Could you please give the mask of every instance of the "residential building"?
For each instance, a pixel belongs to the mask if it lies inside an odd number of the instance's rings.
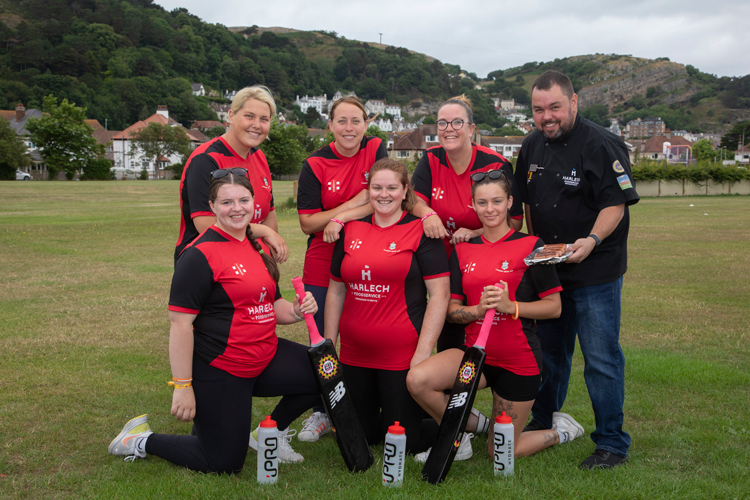
[[[402,118],[400,106],[396,105],[390,105],[386,104],[385,107],[385,113],[390,115],[394,117],[394,120],[399,120]]]
[[[226,123],[213,120],[196,120],[191,124],[191,129],[199,130],[203,132],[215,127],[223,127],[226,131],[228,128],[228,124]]]
[[[367,111],[369,116],[372,116],[377,114],[382,115],[386,112],[386,104],[384,100],[368,100],[364,105]]]
[[[750,145],[744,145],[735,152],[735,161],[739,163],[746,164],[750,164]]]
[[[671,135],[660,135],[652,137],[644,142],[640,153],[642,158],[657,160],[665,160],[669,162],[676,162],[686,160],[688,156],[692,159],[692,142],[688,141],[682,137],[673,137]],[[691,152],[687,153],[688,149]]]
[[[512,158],[517,156],[525,137],[526,136],[508,136],[504,137],[490,136],[484,136],[484,141],[490,149],[492,149],[506,158]]]
[[[229,119],[228,114],[231,109],[231,104],[222,104],[211,102],[208,106],[215,111],[220,121],[228,123]]]
[[[356,98],[356,94],[353,92],[347,92],[343,93],[339,90],[338,90],[328,102],[326,106],[326,113],[330,113],[330,109],[335,102],[340,99],[344,97],[348,97],[352,96]]]
[[[659,136],[663,136],[666,131],[665,122],[659,117],[648,117],[643,119],[638,118],[638,119],[630,121],[626,126],[627,138],[642,138]]]
[[[205,96],[206,94],[205,90],[202,84],[203,83],[193,83],[191,84],[192,90],[192,94],[195,96]]]
[[[308,108],[312,107],[321,115],[326,114],[328,101],[326,93],[322,96],[316,96],[310,97],[306,95],[301,98],[297,95],[294,104],[300,107],[302,113],[307,113]]]
[[[386,132],[393,132],[393,125],[391,121],[383,118],[379,118],[371,123],[371,125],[374,125],[378,127],[381,131]]]
[[[515,102],[513,98],[509,100],[501,100],[499,105],[500,109],[504,112],[508,112],[513,110],[515,106]]]

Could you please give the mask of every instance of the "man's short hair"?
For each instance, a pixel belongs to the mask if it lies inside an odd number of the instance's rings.
[[[548,70],[541,74],[534,82],[532,86],[532,93],[535,88],[544,91],[548,91],[555,85],[559,86],[564,95],[566,95],[569,99],[573,97],[574,91],[571,81],[564,73],[554,70]]]

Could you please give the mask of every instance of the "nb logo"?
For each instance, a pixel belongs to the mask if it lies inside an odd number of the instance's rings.
[[[461,392],[461,393],[453,395],[450,400],[449,404],[447,408],[449,410],[453,408],[457,408],[465,405],[467,400],[468,392]]]
[[[342,399],[345,394],[346,389],[342,380],[335,386],[334,390],[329,393],[329,399],[331,408],[334,408],[338,402]]]

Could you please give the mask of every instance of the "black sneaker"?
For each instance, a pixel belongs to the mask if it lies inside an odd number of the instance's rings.
[[[541,430],[548,430],[548,428],[544,426],[536,420],[532,420],[529,424],[524,427],[522,432],[534,431]]]
[[[586,459],[580,464],[580,468],[585,470],[600,469],[605,469],[615,467],[626,462],[628,458],[600,449],[596,449],[595,452]]]

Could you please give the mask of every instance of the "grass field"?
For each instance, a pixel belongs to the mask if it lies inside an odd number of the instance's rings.
[[[404,487],[395,491],[380,487],[381,446],[372,448],[377,464],[364,474],[348,474],[331,435],[316,443],[292,443],[307,458],[302,465],[282,465],[279,484],[260,488],[255,481],[256,453],[249,451],[245,471],[234,477],[195,474],[155,457],[128,463],[107,454],[107,445],[129,418],[147,412],[155,432],[187,433],[191,427],[170,417],[167,302],[178,223],[177,181],[121,182],[2,182],[0,190],[0,498],[378,498],[703,498],[750,498],[750,484],[745,473],[750,461],[750,197],[647,198],[631,209],[630,268],[624,280],[622,340],[627,362],[625,425],[633,440],[630,464],[610,471],[580,471],[576,465],[594,449],[588,436],[595,422],[582,377],[583,360],[577,354],[566,410],[588,430],[584,438],[517,461],[515,478],[496,480],[480,439],[474,438],[475,458],[454,465],[446,482],[436,488],[418,480],[420,467],[408,459]],[[291,260],[282,267],[282,293],[289,298],[293,294],[289,279],[301,273],[305,241],[293,210],[279,210],[281,232],[291,247]],[[255,399],[253,420],[258,420],[274,407],[275,400]],[[306,343],[302,325],[279,328],[279,335]],[[275,183],[277,205],[291,196],[291,182]],[[491,403],[487,391],[481,392],[476,405],[489,413]]]

